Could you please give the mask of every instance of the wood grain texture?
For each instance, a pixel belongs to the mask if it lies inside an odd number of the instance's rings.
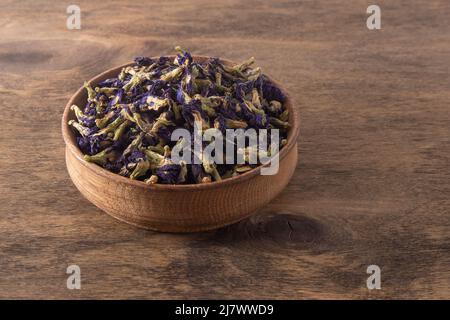
[[[382,30],[372,32],[366,28],[366,9],[370,2],[363,0],[337,1],[162,1],[131,3],[124,1],[77,1],[82,11],[82,30],[70,31],[65,28],[67,3],[44,1],[1,1],[0,30],[0,106],[2,117],[0,133],[0,298],[311,298],[450,298],[450,218],[450,72],[450,5],[447,0],[377,1],[382,10]],[[201,55],[216,55],[236,61],[254,55],[262,68],[285,85],[299,104],[301,131],[299,142],[299,164],[290,184],[281,195],[252,218],[217,231],[190,235],[159,234],[129,227],[107,216],[83,198],[71,182],[64,164],[64,145],[60,132],[60,120],[66,101],[83,81],[108,68],[128,62],[133,56],[168,54],[177,43]],[[382,290],[366,290],[366,267],[375,263],[382,268]],[[82,290],[66,289],[66,266],[76,263],[81,268]]]

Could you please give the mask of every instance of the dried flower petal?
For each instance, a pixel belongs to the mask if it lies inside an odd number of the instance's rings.
[[[189,52],[177,47],[175,60],[164,57],[153,59],[146,57],[136,57],[134,65],[123,68],[117,77],[106,79],[93,88],[88,82],[84,84],[87,94],[85,107],[71,106],[76,118],[68,123],[77,135],[76,139],[85,159],[122,176],[143,181],[148,184],[160,183],[164,184],[207,183],[236,176],[252,169],[256,165],[248,163],[250,146],[238,151],[244,155],[245,163],[241,165],[217,164],[200,154],[194,157],[204,160],[199,164],[173,163],[170,157],[172,148],[175,144],[170,138],[173,131],[179,128],[187,128],[193,133],[195,123],[200,124],[202,130],[217,128],[223,133],[228,129],[281,129],[278,143],[282,146],[286,145],[287,132],[289,128],[289,112],[284,107],[285,97],[281,90],[268,80],[261,72],[260,68],[252,68],[254,57],[231,67],[223,64],[218,58],[211,58],[201,63],[194,61]]]

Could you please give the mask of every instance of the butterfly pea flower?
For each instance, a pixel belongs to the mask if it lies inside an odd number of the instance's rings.
[[[108,103],[107,104],[108,97],[101,93],[98,93],[92,101],[93,102],[95,106],[95,110],[97,114],[103,114],[106,108]]]
[[[123,89],[120,89],[116,91],[113,98],[112,98],[108,104],[109,107],[114,106],[121,103],[125,92]]]
[[[131,135],[131,131],[129,130],[125,130],[125,131],[122,136],[121,136],[116,140],[102,140],[101,144],[103,141],[108,142],[108,145],[102,146],[102,148],[108,147],[109,146],[118,151],[119,152],[120,152],[126,148],[128,144],[128,136]],[[102,137],[99,138],[102,139]]]
[[[163,164],[171,164],[173,163],[171,159],[170,158],[171,152],[171,148],[167,145],[165,145],[164,148],[164,153],[163,158],[164,156]]]
[[[133,169],[134,171],[135,164],[133,164],[133,167],[129,167],[128,163],[127,165],[122,166],[117,173],[120,175],[124,177],[129,177],[132,172]],[[106,168],[106,165],[105,166]]]
[[[75,105],[73,105],[69,108],[72,110],[73,110],[77,119],[79,124],[84,126],[87,127],[91,127],[95,126],[95,116],[89,115],[85,115],[79,107]]]
[[[236,98],[239,102],[246,98],[247,96],[251,91],[253,86],[253,82],[249,81],[248,82],[244,82],[240,81],[242,82],[238,82],[235,87],[235,94]]]
[[[119,168],[118,173],[123,176],[128,177],[130,177],[137,167],[139,162],[146,160],[145,154],[137,149],[135,149],[131,152],[132,153],[125,156],[125,155],[120,156],[120,157],[118,161],[116,161],[116,165],[120,167]],[[135,173],[134,177],[140,177],[138,169]],[[139,169],[142,169],[145,164],[141,164]]]
[[[259,109],[261,109],[262,108],[261,99],[259,95],[258,90],[255,88],[253,88],[252,91],[252,101],[251,101],[253,105]]]
[[[95,91],[97,94],[100,93],[104,94],[108,96],[114,95],[117,90],[116,88],[112,87],[97,87],[96,86]]]
[[[268,123],[266,114],[256,114],[254,118],[252,120],[252,125],[260,129],[268,129],[269,125],[269,121]]]
[[[242,72],[246,69],[250,67],[255,61],[255,59],[256,58],[252,57],[248,59],[239,64],[236,65],[231,68],[234,70],[236,70]]]
[[[94,118],[97,114],[94,101],[93,103],[92,101],[88,102],[87,102],[83,111],[83,113],[87,116],[94,116]]]
[[[238,114],[237,109],[236,111],[236,106],[227,105],[223,105],[218,111],[219,114],[218,116],[220,115],[224,117],[225,118],[236,120],[243,120]]]
[[[121,167],[122,169],[120,162],[107,162],[104,166],[104,168],[114,173],[119,173],[120,175]]]
[[[252,77],[247,80],[252,82],[252,88],[256,89],[257,90],[261,100],[263,100],[264,99],[263,94],[263,90],[265,82],[268,82],[267,78],[260,72],[258,76]]]
[[[198,164],[192,164],[190,165],[191,169],[191,172],[192,178],[195,182],[196,183],[207,183],[212,182],[212,179],[210,175],[205,172],[202,165]]]
[[[188,94],[192,94],[194,90],[194,81],[192,76],[185,68],[185,75],[182,80],[181,82],[181,86],[180,87],[185,90]]]
[[[214,120],[214,128],[215,128],[219,130],[223,133],[225,133],[226,128],[226,124],[225,119],[220,113]]]
[[[215,83],[216,85],[221,87],[222,85],[222,73],[220,72],[215,72],[215,78],[216,82]]]
[[[158,165],[155,171],[159,182],[165,184],[176,184],[179,180],[181,170],[181,166],[179,164],[175,164],[170,158],[170,147],[165,145],[164,150],[165,151],[162,162]]]
[[[160,77],[160,79],[167,82],[171,81],[175,79],[181,75],[185,67],[184,65],[182,66],[180,66],[164,74]]]
[[[129,165],[133,164],[132,168],[134,169],[137,163],[143,159],[146,158],[145,153],[139,149],[134,149],[129,156],[125,158],[122,160],[126,160],[124,162],[129,164]]]
[[[258,129],[262,129],[268,127],[268,122],[265,114],[255,114],[251,112],[247,111],[249,110],[247,109],[243,116],[249,127]]]
[[[169,57],[165,56],[161,56],[161,58],[160,56],[157,62],[158,65],[162,66],[167,64],[168,62],[169,64],[169,59],[170,61]]]
[[[191,73],[194,78],[196,78],[200,75],[200,71],[199,64],[197,63],[192,63],[191,68]]]
[[[100,143],[101,142],[98,137],[86,136],[88,137],[80,136],[82,137],[77,137],[77,142],[80,148],[85,154],[92,155],[97,153],[100,152],[101,148]]]
[[[192,98],[180,87],[177,91],[176,95],[177,101],[178,103],[183,104],[189,104],[192,100]]]
[[[265,114],[264,110],[258,108],[251,102],[247,100],[243,100],[241,106],[246,107],[244,108],[250,111],[250,112],[263,115]]]
[[[231,74],[235,76],[239,76],[240,77],[245,78],[245,74],[244,76],[243,72],[244,71],[248,68],[255,62],[255,60],[254,56],[243,62],[232,67],[224,66],[223,67],[223,68],[226,72]]]
[[[130,154],[135,150],[141,145],[145,134],[142,132],[138,134],[137,134],[132,141],[128,145],[124,151],[122,153],[123,156],[126,156]]]
[[[158,178],[158,182],[165,184],[176,184],[179,180],[180,173],[181,169],[180,165],[174,164],[166,164],[168,165],[163,165],[157,168],[156,170],[156,174]]]
[[[241,103],[234,101],[233,102],[232,106],[235,112],[241,114],[242,112]]]
[[[96,163],[102,165],[106,165],[107,161],[111,161],[115,159],[116,155],[116,151],[111,148],[107,148],[102,151],[94,155],[84,155],[84,159],[87,161]]]
[[[204,177],[203,177],[200,182],[201,183],[208,183],[212,182],[212,180],[210,176],[209,175]]]
[[[209,104],[205,103],[204,101],[200,100],[202,110],[206,112],[206,114],[210,117],[214,117],[216,116],[216,112],[213,107]]]
[[[156,136],[152,134],[148,133],[143,133],[144,135],[144,137],[141,143],[142,146],[145,147],[152,146],[156,145],[159,141],[159,138]],[[130,127],[129,132],[130,132],[134,129],[135,131],[135,128],[134,127]],[[133,137],[135,133],[133,131]]]
[[[201,91],[210,87],[214,84],[213,83],[211,80],[207,79],[195,79],[194,82],[198,89]]]
[[[266,118],[266,116],[264,110],[256,108],[252,103],[246,100],[243,100],[245,101],[239,105],[241,105],[241,109],[243,116],[246,120],[250,126],[257,128],[265,128],[267,123]]]
[[[136,112],[131,112],[131,115],[128,108],[123,108],[120,113],[123,118],[132,122],[136,123],[137,126],[144,132],[151,132],[151,130],[152,126],[144,120],[142,118],[141,114],[140,114]]]
[[[148,95],[152,95],[157,97],[161,91],[162,90],[167,86],[167,83],[166,82],[159,79],[157,80],[151,80],[151,81],[146,87],[147,93],[148,94],[144,95],[144,101],[141,102],[145,103],[146,102],[145,100]]]
[[[174,184],[179,184],[187,182],[188,178],[188,168],[186,163],[183,159],[178,163],[173,162],[170,157],[171,150],[169,146],[165,146],[164,159],[156,169],[155,171],[158,178],[161,183]]]
[[[270,82],[266,80],[265,80],[261,86],[262,96],[269,101],[273,100],[278,101],[282,104],[284,102],[286,98],[285,96],[280,89]]]
[[[218,96],[211,96],[205,97],[199,94],[195,94],[193,97],[193,98],[201,101],[201,102],[210,106],[213,108],[215,108],[223,104],[224,100],[222,97]]]
[[[161,155],[165,154],[164,153],[164,146],[167,144],[163,140],[158,138],[158,140],[159,140],[157,144],[150,146],[148,146],[148,149]]]
[[[278,128],[281,128],[285,130],[289,128],[289,126],[290,126],[288,122],[286,122],[274,117],[269,117],[269,123]]]
[[[117,88],[122,86],[122,85],[119,79],[115,78],[109,78],[99,83],[98,85],[100,88],[107,87],[112,87]]]
[[[238,165],[237,167],[236,165],[235,171],[238,173],[244,173],[251,170],[252,169],[254,169],[251,166],[247,165]]]
[[[94,101],[95,98],[97,94],[93,88],[92,90],[92,88],[86,81],[84,84],[84,87],[87,91],[88,97],[88,101]]]
[[[247,171],[257,165],[246,165],[215,164],[211,159],[202,159],[201,164],[173,163],[169,157],[173,143],[169,138],[174,129],[181,128],[205,130],[212,127],[224,132],[228,129],[238,129],[279,128],[281,132],[278,142],[283,146],[286,142],[289,114],[283,105],[285,98],[281,91],[262,74],[260,68],[251,68],[254,62],[253,58],[231,67],[225,65],[217,58],[211,58],[203,62],[195,62],[188,51],[176,47],[177,54],[174,60],[164,56],[154,59],[143,57],[136,57],[134,65],[123,68],[117,77],[106,79],[94,87],[86,83],[87,99],[83,110],[77,107],[71,108],[77,118],[68,122],[77,134],[76,141],[87,160],[95,163],[112,172],[150,184],[159,183],[168,184],[205,183],[235,176]],[[273,143],[268,135],[268,144]],[[247,160],[246,150],[242,151]],[[200,128],[193,125],[199,123]],[[202,157],[191,155],[198,159]]]
[[[74,120],[71,120],[67,123],[74,128],[79,132],[81,136],[85,137],[90,135],[92,131],[89,127],[86,127],[81,124],[78,122]]]
[[[181,110],[179,105],[174,101],[169,99],[170,110],[172,110],[174,115],[175,120],[177,120],[177,121],[181,119]]]
[[[217,169],[216,165],[211,158],[207,155],[194,149],[193,156],[193,157],[198,159],[194,159],[194,163],[198,163],[197,162],[196,160],[200,160],[201,165],[205,173],[210,177],[214,178],[215,181],[219,181],[222,180],[218,170]],[[204,181],[208,183],[208,180]]]
[[[191,69],[186,68],[184,74],[185,72],[185,75],[181,82],[181,88],[185,90],[189,95],[191,95],[195,92],[199,90],[195,82],[195,79],[197,79],[199,75],[199,70],[197,66],[193,65]]]
[[[225,119],[225,124],[227,128],[234,129],[244,129],[248,127],[248,124],[244,121],[229,119]]]
[[[168,118],[168,113],[166,112],[164,112],[160,114],[160,115],[156,120],[152,127],[150,132],[154,134],[159,130],[161,126],[174,126],[175,124],[171,121]]]
[[[129,91],[137,86],[146,79],[149,77],[144,73],[140,72],[137,73],[134,73],[131,78],[122,88],[125,92],[129,92]]]
[[[121,117],[119,117],[105,127],[93,135],[96,136],[97,136],[113,132],[126,120]]]
[[[171,135],[173,130],[171,129],[174,127],[168,127],[164,125],[160,125],[157,130],[154,134],[156,136],[158,136],[160,141],[165,144],[171,141]]]
[[[227,86],[224,85],[224,81],[225,82],[232,84],[235,84],[242,80],[243,78],[234,75],[224,70],[222,64],[220,68],[224,71],[222,73],[221,71],[222,77],[221,81],[222,83],[222,87],[226,88]]]
[[[282,121],[287,122],[289,118],[289,110],[285,109],[287,110],[285,110],[280,114],[279,119]]]
[[[194,123],[197,121],[201,124],[201,128],[205,129],[209,128],[209,124],[208,117],[206,113],[202,108],[202,106],[201,101],[193,99],[188,103],[182,105],[181,112],[182,116],[187,124],[192,128],[194,127]]]
[[[222,179],[227,179],[233,177],[233,174],[236,172],[233,170],[228,170],[223,174],[221,175]]]
[[[221,98],[216,96],[204,97],[199,94],[195,94],[193,98],[196,100],[199,100],[201,104],[201,108],[206,112],[209,117],[214,117],[216,116],[216,112],[215,108],[216,108],[222,103],[222,99]]]
[[[258,67],[245,73],[245,77],[249,80],[255,80],[260,77],[261,73],[261,69]]]
[[[281,102],[275,100],[271,100],[273,101],[270,101],[268,110],[272,113],[277,114],[279,114],[280,113],[282,109],[282,105]]]
[[[222,78],[222,73],[220,72],[215,72],[214,74],[214,78],[209,82],[203,82],[205,83],[200,82],[204,87],[204,91],[206,96],[214,95],[219,94],[227,94],[231,92],[232,88],[228,87],[223,83]]]
[[[158,176],[156,175],[152,175],[147,179],[143,181],[147,184],[154,184],[158,183]]]
[[[179,167],[180,165],[180,170],[178,178],[177,183],[183,183],[187,181],[187,176],[188,172],[187,165],[185,161],[180,161]]]
[[[86,117],[80,108],[76,105],[72,105],[70,108],[73,112],[74,110],[75,115],[78,120],[78,121],[82,121],[80,120]]]
[[[214,179],[215,181],[219,181],[222,180],[222,179],[217,169],[215,164],[208,159],[207,157],[203,157],[202,160],[203,167],[206,173],[210,174]]]
[[[118,76],[118,79],[123,82],[127,79],[128,75],[132,74],[131,75],[135,74],[133,67],[129,66],[130,67],[123,68]]]
[[[194,119],[194,123],[200,124],[199,125],[202,130],[206,130],[210,128],[210,126],[208,122],[204,116],[198,111],[197,110],[193,110],[192,113]]]
[[[124,122],[120,124],[116,130],[114,132],[113,140],[115,141],[119,140],[125,131],[131,123],[131,121],[127,120],[124,121]]]
[[[131,179],[137,179],[137,178],[145,175],[150,168],[150,163],[148,160],[144,159],[140,159],[137,163],[137,164],[130,176]]]
[[[116,114],[112,111],[111,111],[106,114],[106,115],[101,118],[99,118],[95,119],[95,123],[97,127],[101,129],[104,128],[115,115]]]
[[[181,49],[181,47],[177,46],[176,45],[175,50],[179,52],[176,57],[174,61],[174,63],[180,66],[189,66],[192,62],[193,61],[192,57],[190,53]]]
[[[148,106],[147,107],[148,110],[153,110],[158,111],[162,108],[166,107],[169,103],[169,99],[166,98],[162,99],[153,95],[149,95],[144,98],[145,102]]]
[[[147,158],[150,163],[151,168],[155,168],[163,164],[165,157],[162,155],[154,151],[153,151],[149,148],[143,150]]]
[[[139,66],[149,66],[153,64],[153,60],[147,57],[136,57],[134,60],[135,63]]]

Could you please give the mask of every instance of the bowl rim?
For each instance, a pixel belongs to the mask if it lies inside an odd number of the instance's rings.
[[[82,86],[72,95],[65,107],[62,118],[62,134],[66,147],[77,159],[84,166],[95,173],[111,180],[117,183],[124,183],[133,186],[151,190],[168,190],[172,191],[213,189],[238,183],[260,174],[260,169],[269,165],[260,165],[240,175],[218,181],[213,181],[208,183],[188,184],[147,184],[143,181],[131,179],[109,171],[98,165],[87,161],[83,157],[84,155],[76,144],[75,134],[68,124],[69,115],[71,111],[70,108],[78,97],[83,94],[84,87]],[[285,146],[283,146],[279,152],[279,163],[291,150],[296,145],[299,134],[299,120],[298,111],[294,108],[292,99],[290,95],[279,82],[264,73],[267,78],[271,82],[282,91],[286,98],[284,104],[289,111],[289,121],[291,128],[288,133],[287,142]],[[90,85],[95,85],[108,78],[111,73],[119,73],[122,68],[135,65],[135,62],[130,62],[119,66],[111,68],[91,78],[87,83]],[[193,55],[193,60],[202,62],[210,58],[209,56]],[[227,59],[219,58],[221,62],[227,65],[235,65],[233,61]],[[165,55],[164,57],[174,59],[176,55]],[[161,57],[151,57],[151,59],[157,59]]]

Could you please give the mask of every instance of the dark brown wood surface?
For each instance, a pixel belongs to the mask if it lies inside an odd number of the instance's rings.
[[[376,1],[382,11],[382,30],[369,31],[366,27],[368,1],[163,1],[143,3],[120,1],[76,1],[82,12],[82,30],[66,30],[66,2],[1,0],[0,33],[0,298],[279,298],[292,299],[315,298],[450,298],[450,72],[450,4],[447,0],[397,1]],[[66,171],[60,121],[66,101],[84,81],[104,70],[129,61],[135,56],[170,54],[174,45],[180,45],[199,55],[212,55],[238,61],[254,55],[263,70],[283,83],[296,100],[301,117],[300,158],[293,180],[278,198],[252,218],[217,231],[190,235],[162,234],[137,229],[116,221],[85,200],[73,185]],[[66,267],[72,264],[81,266],[82,290],[67,290],[66,285]],[[381,267],[381,290],[368,290],[366,268],[373,263]]]

